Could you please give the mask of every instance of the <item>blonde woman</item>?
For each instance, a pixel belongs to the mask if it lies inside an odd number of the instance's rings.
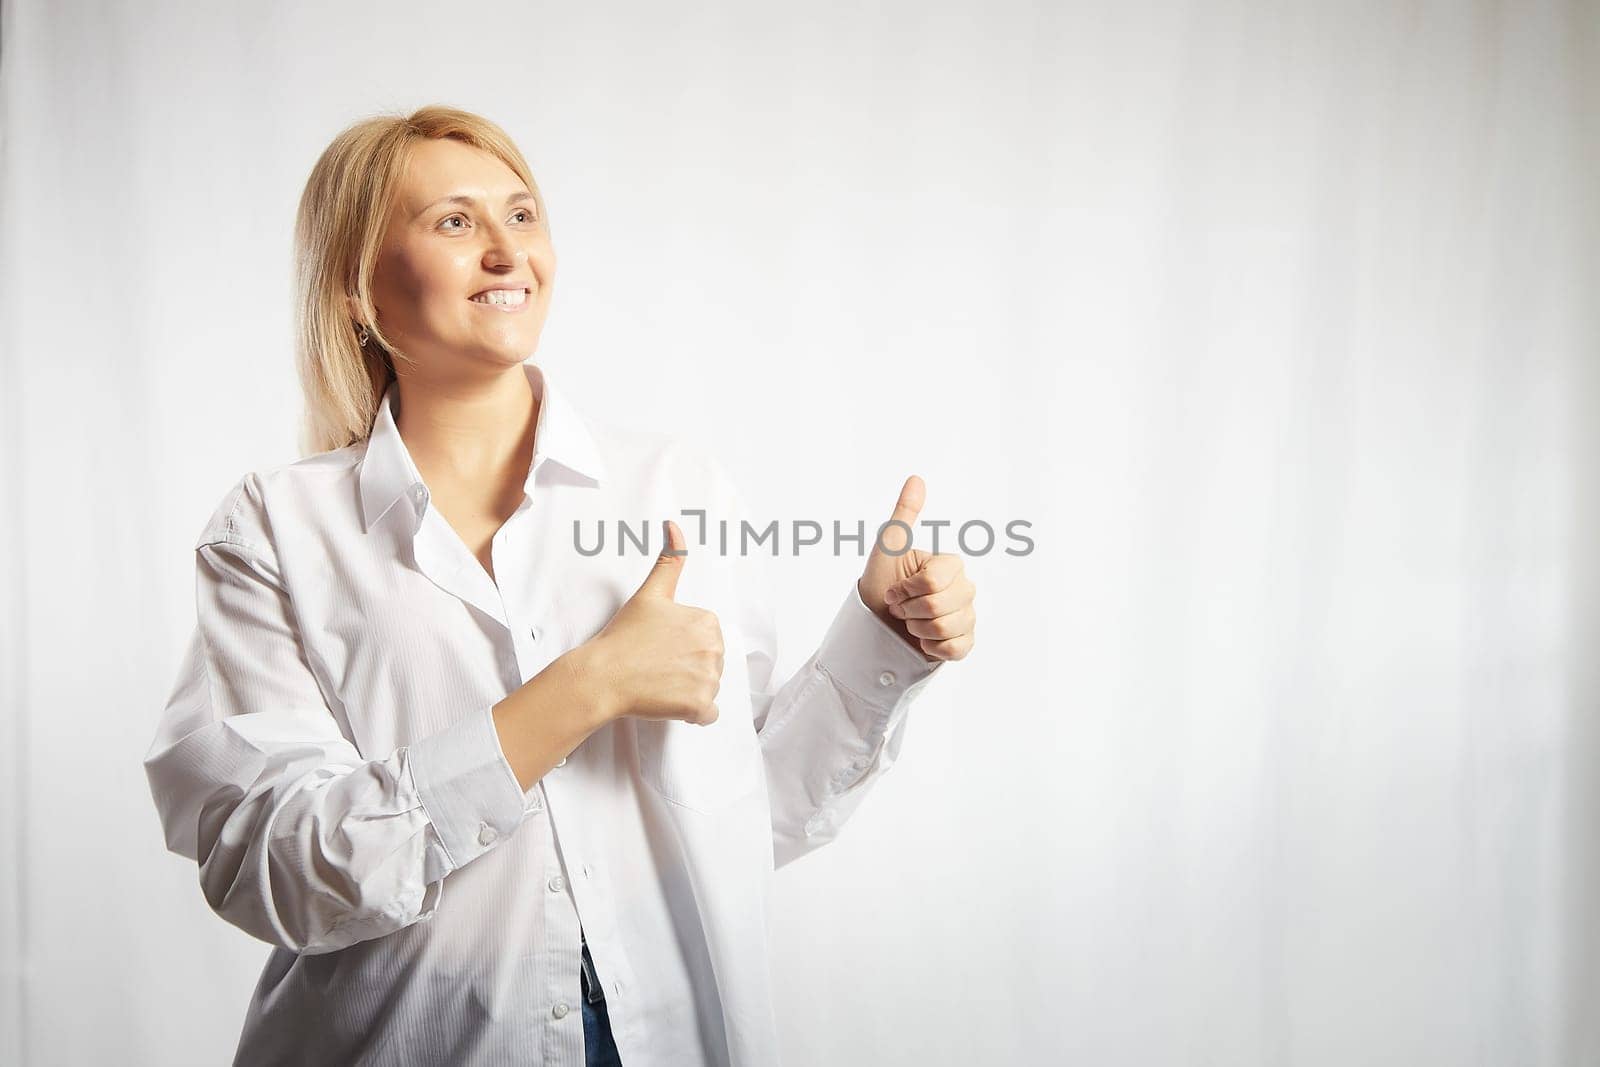
[[[761,551],[722,550],[720,532],[750,518],[721,463],[667,435],[614,428],[583,414],[531,357],[551,305],[556,263],[544,201],[522,154],[495,124],[452,108],[428,107],[406,117],[376,117],[341,132],[314,165],[297,223],[300,373],[307,405],[307,458],[243,476],[225,495],[196,542],[198,618],[191,645],[145,763],[169,848],[197,862],[205,900],[225,919],[274,947],[250,1003],[235,1062],[246,1064],[773,1064],[778,1057],[766,944],[766,891],[771,870],[829,841],[897,755],[908,705],[944,661],[963,658],[973,646],[973,588],[957,556],[900,550],[924,500],[921,479],[908,478],[883,538],[866,529],[867,561],[815,651],[791,678],[774,677],[776,631]],[[643,515],[656,547],[640,552]]]

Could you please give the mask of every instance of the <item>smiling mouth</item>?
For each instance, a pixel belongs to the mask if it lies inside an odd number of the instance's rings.
[[[473,302],[498,307],[509,308],[520,308],[528,301],[530,294],[529,290],[525,288],[519,289],[502,289],[490,290],[469,298]]]

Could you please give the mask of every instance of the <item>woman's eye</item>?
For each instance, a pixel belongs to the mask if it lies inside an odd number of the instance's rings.
[[[460,220],[465,221],[464,216],[457,214],[448,217],[441,221],[441,226],[453,220]]]
[[[526,217],[529,221],[533,221],[534,216],[528,211],[524,209],[520,209],[514,214]]]

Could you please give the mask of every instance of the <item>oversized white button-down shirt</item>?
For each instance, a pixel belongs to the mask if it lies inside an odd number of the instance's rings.
[[[145,765],[170,850],[197,861],[205,899],[225,919],[275,946],[252,998],[235,1062],[246,1064],[583,1064],[579,929],[590,945],[622,1061],[630,1067],[778,1062],[767,943],[767,891],[772,870],[829,841],[899,752],[909,703],[937,670],[862,604],[853,580],[821,644],[790,678],[773,677],[777,654],[767,545],[739,554],[743,503],[716,459],[667,436],[586,422],[537,364],[523,364],[541,405],[523,502],[493,539],[493,579],[436,509],[395,425],[391,385],[368,440],[243,477],[224,498],[197,541],[197,625]],[[564,652],[594,636],[639,586],[661,549],[660,521],[675,517],[690,542],[676,600],[717,612],[727,653],[712,726],[622,718],[596,732],[525,793],[502,753],[489,709]],[[619,519],[632,536],[619,554]]]

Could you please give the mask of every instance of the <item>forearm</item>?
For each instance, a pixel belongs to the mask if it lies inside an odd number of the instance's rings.
[[[865,607],[857,589],[851,589],[815,654],[772,695],[759,736],[766,768],[774,836],[775,863],[780,866],[832,840],[871,787],[893,765],[903,738],[907,709],[938,669]]]
[[[613,715],[600,672],[581,646],[553,661],[550,665],[493,707],[492,716],[502,751],[523,790],[527,791]]]

